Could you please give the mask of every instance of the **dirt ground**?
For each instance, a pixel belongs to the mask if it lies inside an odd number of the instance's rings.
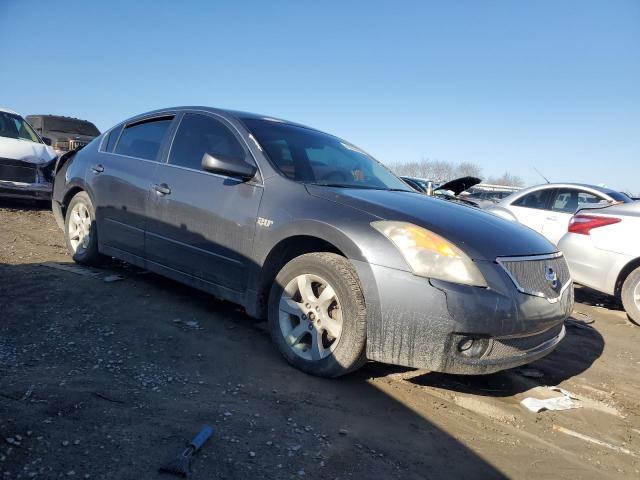
[[[212,424],[215,434],[193,461],[193,479],[350,478],[640,478],[640,328],[631,324],[615,301],[578,288],[575,320],[594,320],[590,327],[577,321],[567,325],[567,337],[555,352],[527,368],[476,377],[446,375],[373,363],[340,380],[325,380],[311,377],[288,367],[272,345],[263,324],[253,321],[234,305],[149,273],[116,262],[101,271],[74,267],[66,253],[62,237],[49,210],[3,201],[0,205],[0,478],[160,479],[157,468],[180,452],[203,425]],[[530,413],[519,402],[526,397],[546,398],[558,395],[544,387],[559,385],[577,397],[580,408],[565,411]]]

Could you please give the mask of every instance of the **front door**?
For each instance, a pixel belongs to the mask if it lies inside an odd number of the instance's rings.
[[[204,153],[223,155],[243,161],[253,162],[248,151],[230,125],[220,118],[210,114],[186,113],[180,120],[167,161],[159,166],[152,188],[150,216],[146,234],[146,252],[147,260],[187,275],[237,291],[243,291],[246,286],[258,210],[263,190],[262,184],[254,180],[245,182],[226,176],[203,171],[201,166]]]
[[[520,223],[542,234],[544,224],[547,220],[549,214],[548,207],[551,198],[554,191],[552,188],[544,188],[546,189],[537,190],[526,195],[516,200],[509,207],[509,209]]]

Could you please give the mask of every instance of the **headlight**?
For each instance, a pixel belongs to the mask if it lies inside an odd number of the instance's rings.
[[[375,221],[370,224],[394,243],[405,259],[415,275],[468,285],[483,287],[488,286],[481,272],[472,260],[456,246],[444,238],[426,229],[406,222],[388,221]]]

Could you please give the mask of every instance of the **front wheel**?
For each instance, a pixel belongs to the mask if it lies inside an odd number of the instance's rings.
[[[66,212],[65,223],[65,237],[67,249],[75,262],[87,265],[98,265],[103,259],[102,255],[98,252],[97,231],[95,223],[95,211],[90,198],[86,192],[80,192],[74,196],[70,202]]]
[[[290,364],[309,374],[325,377],[338,377],[358,368],[365,363],[366,327],[366,313],[364,299],[358,277],[351,263],[345,258],[332,253],[311,253],[297,257],[286,264],[278,274],[270,292],[268,317],[270,333],[279,350]]]
[[[621,297],[624,308],[631,320],[640,326],[640,267],[638,267],[628,275],[623,284],[621,293]]]

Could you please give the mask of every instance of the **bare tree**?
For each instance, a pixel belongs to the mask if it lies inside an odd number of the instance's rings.
[[[473,176],[482,178],[482,168],[477,164],[467,161],[456,163],[440,160],[433,160],[424,158],[419,161],[392,164],[390,167],[397,175],[414,177],[427,179],[436,182],[445,182],[459,177],[468,176]],[[520,177],[509,172],[506,172],[499,176],[492,176],[487,179],[486,183],[517,187],[524,187],[524,182]]]
[[[444,182],[462,176],[481,176],[481,168],[477,165],[470,162],[463,162],[459,164],[441,160],[433,160],[424,158],[419,161],[392,164],[390,167],[396,174],[404,176],[410,176],[427,179],[437,182]]]
[[[509,172],[504,172],[501,176],[497,177],[489,177],[487,183],[499,185],[511,186],[516,187],[524,187],[524,182],[520,177]]]
[[[458,164],[456,168],[456,176],[458,177],[471,176],[475,177],[482,178],[482,168],[478,165],[471,162],[465,161]]]

